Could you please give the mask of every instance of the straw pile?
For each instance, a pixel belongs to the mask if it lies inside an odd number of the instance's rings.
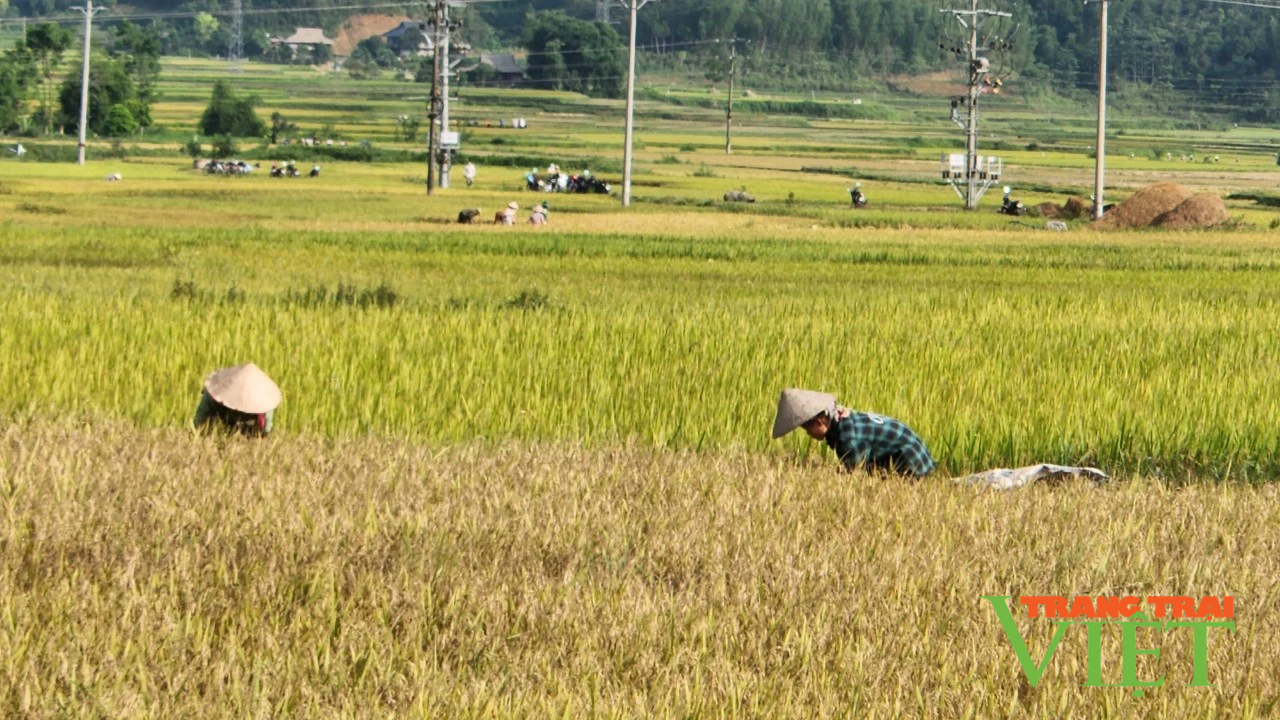
[[[1060,206],[1050,202],[1041,203],[1033,208],[1033,215],[1049,219],[1064,219],[1073,220],[1078,219],[1086,215],[1088,210],[1083,199],[1077,196],[1070,196],[1064,204]]]
[[[1063,209],[1051,202],[1046,202],[1035,206],[1034,210],[1038,216],[1048,219],[1061,219],[1063,216]]]
[[[1195,195],[1182,203],[1172,210],[1162,214],[1151,224],[1156,227],[1178,229],[1206,228],[1222,224],[1229,218],[1224,201],[1215,195],[1205,193]]]
[[[1174,210],[1193,196],[1187,188],[1174,183],[1160,183],[1143,188],[1128,199],[1105,214],[1103,218],[1094,222],[1093,226],[1098,229],[1126,229],[1148,227],[1159,217]]]
[[[1067,219],[1077,219],[1084,216],[1088,213],[1089,209],[1086,205],[1084,199],[1078,196],[1070,196],[1061,209],[1062,216]]]

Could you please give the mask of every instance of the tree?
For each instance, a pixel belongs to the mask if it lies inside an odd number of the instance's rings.
[[[107,121],[116,105],[123,106],[137,129],[137,121],[131,108],[131,103],[137,103],[136,90],[123,62],[106,57],[96,56],[91,64],[88,112],[88,130],[99,135],[108,135]],[[58,97],[60,121],[68,132],[78,131],[81,96],[81,72],[75,71],[68,74],[61,86]],[[150,119],[148,110],[146,120]],[[117,112],[118,119],[123,117]]]
[[[266,134],[267,128],[255,112],[256,98],[251,97],[237,98],[226,81],[220,80],[215,83],[210,102],[201,117],[199,128],[202,134],[211,136],[224,135],[239,137],[260,137]]]
[[[138,129],[138,123],[131,114],[126,103],[112,105],[102,125],[102,135],[115,138],[130,136]]]
[[[411,143],[415,142],[421,125],[421,120],[417,117],[408,117],[402,124],[405,141]]]
[[[161,38],[154,28],[143,28],[126,20],[116,27],[109,55],[122,62],[133,83],[138,100],[150,105],[156,97],[155,85],[160,73]]]
[[[551,87],[567,89],[594,96],[617,97],[621,95],[626,71],[626,53],[620,37],[613,28],[606,24],[579,20],[561,12],[548,12],[530,16],[524,42],[529,54],[528,77],[539,87]]]
[[[333,50],[328,45],[322,44],[312,45],[310,61],[312,65],[325,65],[333,60]]]
[[[233,137],[224,134],[214,138],[211,144],[211,152],[215,158],[221,157],[226,158],[236,155],[240,150],[234,141]]]
[[[389,68],[396,67],[399,63],[399,58],[388,46],[384,39],[380,36],[375,35],[360,41],[350,57],[365,63],[371,62],[382,68]]]
[[[243,36],[243,45],[244,57],[249,58],[260,58],[267,54],[271,46],[268,35],[264,32],[260,30],[259,31],[249,32]]]
[[[23,47],[18,47],[0,56],[0,132],[7,132],[19,126],[23,114],[24,104],[32,89],[33,81],[37,72],[35,62],[30,52]]]
[[[143,28],[125,20],[116,30],[109,52],[111,58],[120,63],[133,85],[133,97],[126,101],[126,110],[139,129],[152,126],[151,105],[158,96],[155,88],[160,72],[161,38],[154,28]],[[107,111],[109,116],[113,108]]]
[[[288,136],[299,132],[298,126],[289,120],[279,112],[273,112],[271,116],[270,139],[270,144],[276,144],[280,135]]]
[[[420,28],[416,25],[412,25],[396,40],[394,50],[401,55],[415,56],[426,42],[426,37]]]
[[[53,93],[51,81],[57,71],[64,54],[73,42],[72,32],[52,23],[44,23],[28,29],[25,46],[34,59],[39,73],[40,102],[41,114],[46,134],[52,131],[53,111],[52,107]]]
[[[194,19],[194,29],[197,37],[201,43],[207,44],[213,37],[219,28],[220,23],[215,17],[210,14],[205,12],[201,12],[196,15]]]

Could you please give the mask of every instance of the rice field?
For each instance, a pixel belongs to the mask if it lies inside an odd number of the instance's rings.
[[[944,125],[762,119],[743,128],[734,156],[716,150],[717,128],[696,117],[643,112],[635,207],[623,210],[614,198],[527,194],[508,156],[616,160],[616,103],[594,119],[560,113],[575,98],[496,90],[492,108],[538,121],[528,136],[475,127],[480,182],[426,196],[421,164],[325,162],[319,179],[215,178],[193,171],[168,135],[111,160],[95,145],[88,167],[0,159],[0,709],[14,717],[1267,717],[1280,695],[1268,625],[1275,619],[1276,478],[1280,471],[1280,391],[1275,387],[1280,244],[1266,129],[1126,138],[1237,150],[1220,166],[1119,158],[1115,196],[1167,176],[1230,197],[1231,226],[1209,231],[1094,232],[1078,221],[1064,234],[996,215],[997,193],[971,214],[933,177]],[[1140,699],[1125,688],[1084,688],[1084,634],[1065,639],[1040,685],[1031,688],[982,595],[1113,595],[1234,595],[1238,632],[1209,644],[1210,688],[1189,688],[1189,638],[1168,634],[1161,657],[1138,659],[1139,675],[1169,680]],[[916,484],[836,473],[831,453],[802,437],[768,440],[777,393],[787,385],[829,390],[851,407],[901,418],[924,436],[941,470]],[[207,372],[252,359],[280,384],[285,398],[269,441],[248,443],[195,436],[187,428]],[[398,150],[388,119],[418,87],[387,81],[371,85],[362,111],[349,84],[250,67],[268,106],[350,103],[342,126]],[[998,496],[951,485],[949,476],[1034,462],[1098,465],[1118,480],[1109,487],[1046,487]],[[1091,166],[1066,140],[1053,150],[1009,150],[1029,205],[1088,189]],[[171,134],[197,107],[214,70],[206,62],[167,65],[163,120]],[[550,197],[550,227],[453,224],[460,208],[527,207]],[[1034,656],[1048,644],[1052,627],[1021,619]],[[873,208],[852,212],[844,189],[859,177]],[[739,186],[758,197],[752,206],[717,201]],[[1119,633],[1102,648],[1118,659]]]

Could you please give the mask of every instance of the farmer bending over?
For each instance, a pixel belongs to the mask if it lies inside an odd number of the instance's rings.
[[[892,418],[852,411],[837,404],[837,398],[830,394],[792,388],[783,391],[779,400],[773,431],[773,439],[779,438],[802,426],[813,440],[825,440],[849,472],[860,468],[868,472],[887,471],[918,477],[928,475],[937,467],[923,441],[908,426]]]
[[[205,380],[201,397],[193,422],[194,427],[199,430],[218,430],[253,437],[265,436],[272,431],[274,409],[280,404],[282,397],[280,389],[266,374],[253,363],[221,369],[213,373]]]

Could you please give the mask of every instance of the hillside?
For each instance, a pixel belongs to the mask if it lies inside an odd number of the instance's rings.
[[[956,0],[662,0],[641,13],[638,33],[652,63],[705,65],[707,56],[723,51],[716,39],[735,37],[744,39],[744,72],[755,72],[757,86],[784,85],[799,89],[839,89],[866,78],[927,72],[955,66],[955,57],[939,48],[956,42],[954,21],[939,10]],[[1112,82],[1163,99],[1171,112],[1225,114],[1262,123],[1280,118],[1280,93],[1273,81],[1280,73],[1280,12],[1267,8],[1233,7],[1202,0],[1129,0],[1111,7],[1109,73]],[[993,0],[993,6],[1010,8],[1015,16],[999,40],[1008,48],[990,55],[995,69],[1024,81],[1028,89],[1049,92],[1091,88],[1096,84],[1098,20],[1097,7],[1074,0]],[[519,45],[527,12],[559,9],[587,19],[596,16],[595,0],[527,0],[523,2],[493,2],[458,11],[465,39],[478,48]],[[266,33],[285,33],[300,25],[322,25],[333,37],[352,13],[350,0],[245,0],[246,52],[262,50]],[[223,55],[230,43],[228,2],[211,3],[217,23],[213,31],[195,32],[195,19],[169,16],[152,20],[167,34],[166,53]],[[38,17],[64,12],[80,0],[10,0],[8,14]],[[140,14],[174,11],[174,3],[163,0],[136,0],[107,4],[119,11]],[[406,3],[404,16],[421,12],[421,3]],[[397,17],[403,14],[380,7],[378,12]],[[625,14],[615,8],[614,22]]]

